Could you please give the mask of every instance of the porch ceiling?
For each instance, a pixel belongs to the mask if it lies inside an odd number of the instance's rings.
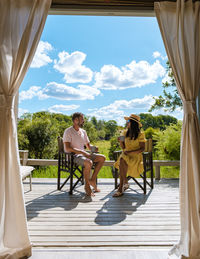
[[[51,11],[50,9],[50,14],[71,14],[100,15],[123,15],[150,16],[154,16],[154,4],[155,0],[52,0]]]

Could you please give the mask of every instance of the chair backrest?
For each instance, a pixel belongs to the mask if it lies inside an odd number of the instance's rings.
[[[152,139],[149,138],[149,140],[148,138],[145,144],[145,152],[152,152]]]
[[[59,152],[64,152],[64,146],[62,137],[59,136],[57,139],[58,141],[58,148]]]

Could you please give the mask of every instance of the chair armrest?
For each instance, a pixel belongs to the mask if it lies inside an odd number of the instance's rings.
[[[20,173],[23,181],[24,180],[25,180],[26,177],[31,175],[31,174],[34,169],[34,167],[30,166],[20,166]]]
[[[76,154],[72,152],[65,152],[65,151],[61,153],[72,156]]]
[[[118,159],[122,152],[122,150],[118,150],[113,152],[115,162],[117,159]]]

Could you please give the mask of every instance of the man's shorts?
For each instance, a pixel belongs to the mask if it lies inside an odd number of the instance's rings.
[[[74,158],[74,163],[81,166],[84,166],[84,162],[87,158],[81,154],[77,154],[79,155],[75,155]],[[91,155],[90,161],[91,159],[93,163],[95,159],[96,159],[97,155],[93,153]]]

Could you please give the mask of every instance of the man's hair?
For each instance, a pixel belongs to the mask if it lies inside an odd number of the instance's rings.
[[[82,117],[80,116],[84,116],[82,113],[78,112],[77,112],[73,114],[72,117],[72,121],[73,121],[77,118]]]

